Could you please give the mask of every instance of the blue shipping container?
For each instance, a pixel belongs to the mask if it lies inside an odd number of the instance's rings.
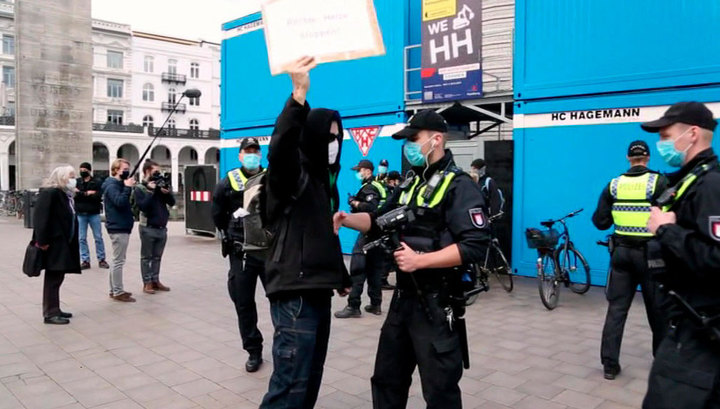
[[[550,0],[546,1],[516,0],[516,34],[514,72],[514,95],[516,100],[521,100],[672,87],[720,83],[720,42],[718,38],[718,22],[720,18],[720,2],[713,0],[682,1],[674,0]]]
[[[590,221],[601,192],[613,178],[630,168],[626,158],[628,144],[635,139],[646,140],[651,147],[650,168],[666,172],[671,171],[657,155],[654,146],[659,137],[641,130],[639,123],[660,117],[670,104],[685,100],[708,102],[716,117],[720,117],[720,87],[705,87],[694,89],[687,89],[540,101],[521,101],[515,103],[515,172],[513,222],[513,267],[522,275],[535,276],[536,251],[527,247],[524,231],[529,227],[541,228],[539,221],[558,218],[579,208],[586,209],[580,215],[568,221],[572,240],[586,257],[592,269],[592,285],[605,285],[609,260],[606,248],[598,246],[594,243],[610,232],[598,231]],[[714,145],[716,150],[720,145],[716,137]]]

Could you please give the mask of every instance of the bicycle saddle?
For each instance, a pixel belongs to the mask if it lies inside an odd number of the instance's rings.
[[[546,227],[551,228],[554,224],[556,222],[552,221],[544,221],[539,223],[541,224],[541,225]]]

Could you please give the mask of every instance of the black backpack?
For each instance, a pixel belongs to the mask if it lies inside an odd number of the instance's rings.
[[[244,240],[243,244],[243,248],[245,252],[252,255],[256,258],[264,259],[266,258],[276,236],[275,228],[268,223],[267,216],[267,191],[266,193],[267,171],[247,179],[245,183],[243,197],[244,208],[248,213],[243,219]],[[297,190],[292,197],[293,202],[297,200],[306,188],[308,181],[307,171],[302,170]],[[288,215],[292,207],[292,203],[284,209],[284,215]]]

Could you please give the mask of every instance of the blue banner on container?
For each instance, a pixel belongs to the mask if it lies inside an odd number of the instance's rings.
[[[422,43],[422,102],[435,102],[474,99],[482,96],[482,73],[481,69],[482,29],[481,9],[482,0],[423,0]]]

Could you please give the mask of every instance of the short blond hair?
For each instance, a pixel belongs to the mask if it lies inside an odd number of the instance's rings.
[[[118,158],[112,162],[111,169],[111,176],[116,176],[122,164],[124,163],[130,166],[130,162],[127,160],[122,158]]]
[[[74,167],[70,165],[62,165],[57,167],[53,170],[48,178],[44,181],[43,187],[52,188],[65,188],[67,184],[70,179],[71,174],[75,173]]]

